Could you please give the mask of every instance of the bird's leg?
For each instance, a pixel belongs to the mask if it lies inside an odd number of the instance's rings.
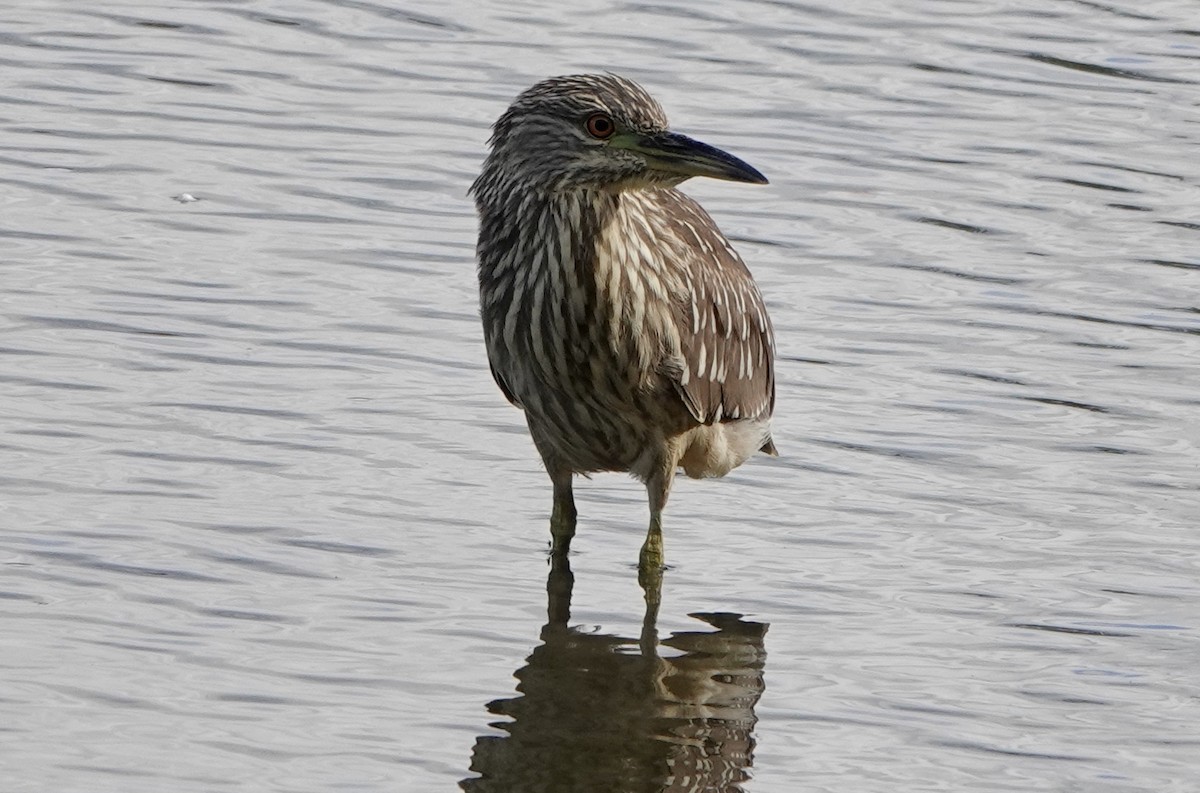
[[[574,502],[572,486],[573,473],[568,469],[555,468],[549,471],[553,486],[553,504],[550,525],[552,540],[552,556],[565,556],[569,551],[570,544],[575,532],[577,514]]]
[[[660,513],[654,513],[651,518],[650,528],[640,553],[639,562],[638,579],[644,593],[648,608],[657,606],[661,599],[661,593],[663,566],[663,550]]]
[[[646,538],[641,550],[639,560],[639,582],[642,586],[648,603],[657,603],[661,596],[661,585],[664,562],[662,527],[662,513],[667,501],[673,478],[673,468],[661,469],[652,474],[646,484],[649,498],[650,514],[650,523]]]

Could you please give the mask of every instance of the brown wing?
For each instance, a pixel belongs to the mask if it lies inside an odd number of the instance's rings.
[[[697,203],[681,193],[673,193],[678,203],[670,211],[672,229],[680,242],[679,264],[686,265],[689,296],[683,308],[679,329],[684,366],[676,378],[676,387],[695,420],[705,424],[728,420],[770,418],[775,400],[774,349],[773,331],[762,297],[747,267],[705,211]],[[774,450],[768,440],[763,450]]]

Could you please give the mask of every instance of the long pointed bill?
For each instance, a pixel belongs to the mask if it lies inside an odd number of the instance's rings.
[[[677,133],[665,132],[649,135],[626,132],[610,138],[609,145],[640,153],[651,168],[660,171],[688,176],[702,176],[732,181],[765,184],[769,181],[757,170],[740,159],[717,148]]]

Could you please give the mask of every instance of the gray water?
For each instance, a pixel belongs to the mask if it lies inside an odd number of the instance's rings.
[[[0,789],[13,792],[599,790],[825,791],[1196,791],[1200,785],[1200,153],[1200,8],[1188,0],[1113,3],[1020,0],[603,4],[326,1],[89,3],[17,0],[0,17]],[[732,151],[770,176],[770,186],[688,183],[748,260],[770,304],[779,342],[778,459],[758,458],[722,481],[680,481],[668,510],[662,611],[646,615],[634,567],[646,520],[645,491],[624,476],[600,476],[577,487],[581,519],[569,573],[547,568],[549,485],[522,422],[489,378],[476,311],[473,210],[465,194],[482,158],[489,125],[517,92],[548,74],[611,69],[639,80],[663,102],[677,129]]]

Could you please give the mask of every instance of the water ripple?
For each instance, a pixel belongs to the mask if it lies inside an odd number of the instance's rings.
[[[0,604],[8,627],[0,659],[6,683],[7,790],[206,791],[254,780],[261,789],[429,790],[496,779],[539,780],[588,755],[581,724],[605,724],[611,759],[687,761],[701,734],[746,791],[849,789],[1189,791],[1195,746],[1195,638],[1200,480],[1197,271],[1196,24],[1189,4],[1019,3],[657,3],[578,9],[550,3],[403,8],[370,0],[286,4],[17,4],[6,20],[0,151],[4,290],[0,291]],[[688,182],[749,262],[769,303],[779,342],[778,459],[758,460],[719,482],[678,482],[667,518],[668,573],[652,648],[633,566],[645,519],[642,489],[618,476],[582,482],[569,619],[545,560],[548,484],[520,417],[492,387],[478,329],[471,184],[493,120],[516,93],[544,75],[605,68],[635,76],[662,100],[676,128],[736,152],[771,176],[769,188]]]

